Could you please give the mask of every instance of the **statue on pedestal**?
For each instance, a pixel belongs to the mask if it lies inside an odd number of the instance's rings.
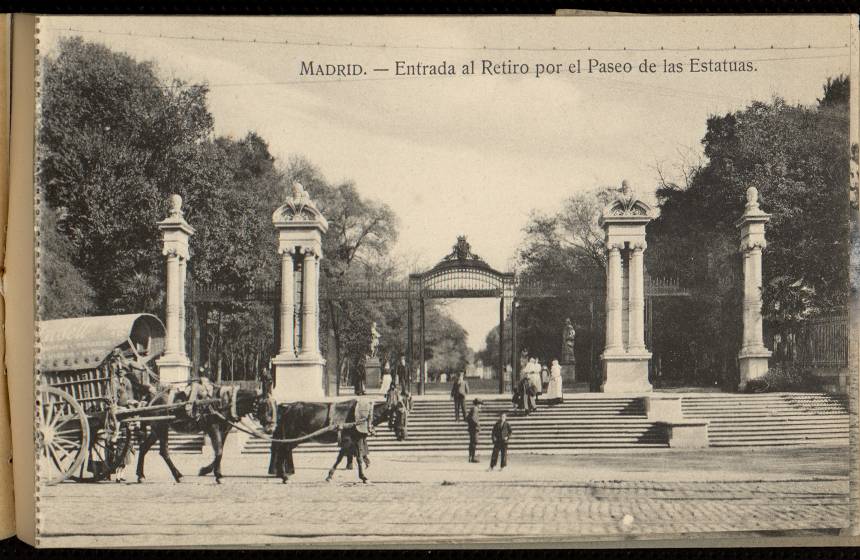
[[[563,335],[562,358],[561,363],[575,363],[575,339],[576,333],[571,321],[568,317],[565,324]]]
[[[377,323],[374,321],[371,326],[371,334],[370,353],[369,357],[373,358],[377,357],[378,350],[380,341],[380,334],[377,328]]]

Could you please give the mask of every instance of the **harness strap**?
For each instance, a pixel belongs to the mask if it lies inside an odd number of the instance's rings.
[[[247,428],[239,424],[229,420],[219,412],[215,411],[212,414],[231,425],[238,430],[242,432],[272,443],[299,443],[313,439],[325,433],[337,430],[350,428],[355,426],[354,422],[341,425],[328,425],[314,432],[295,438],[283,439],[273,438],[252,428]]]

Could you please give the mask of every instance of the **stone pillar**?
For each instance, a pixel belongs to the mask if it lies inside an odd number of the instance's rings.
[[[166,286],[166,313],[165,321],[166,329],[165,352],[156,362],[159,372],[159,378],[162,383],[184,383],[190,378],[191,364],[186,352],[185,337],[185,287],[187,262],[190,257],[189,239],[195,230],[184,220],[180,195],[172,195],[170,212],[167,218],[157,224],[163,239],[163,255],[167,257]]]
[[[644,316],[645,312],[644,289],[644,277],[643,254],[645,247],[645,242],[632,247],[629,263],[629,298],[628,345],[631,350],[640,352],[646,350],[644,336]]]
[[[615,200],[605,207],[599,221],[606,234],[605,243],[607,252],[606,343],[602,356],[604,380],[600,391],[616,393],[635,393],[650,392],[652,388],[648,380],[648,365],[651,355],[647,350],[644,340],[644,277],[643,254],[645,247],[645,227],[650,222],[652,214],[651,208],[632,193],[625,180]],[[624,258],[627,258],[627,291],[623,290]],[[627,329],[625,338],[623,309],[627,307]]]
[[[320,358],[319,337],[318,302],[318,259],[312,248],[303,248],[303,292],[302,313],[303,317],[302,324],[302,346],[300,355],[305,359],[314,358]]]
[[[758,203],[758,193],[754,186],[747,190],[747,201],[744,214],[736,223],[741,232],[740,250],[744,258],[743,274],[744,278],[743,315],[743,333],[742,346],[739,353],[740,384],[739,389],[743,390],[749,381],[763,376],[767,371],[769,366],[768,362],[771,352],[764,346],[763,339],[761,290],[762,286],[762,250],[766,247],[765,232],[765,225],[771,217],[760,209]]]
[[[282,259],[281,282],[281,336],[279,353],[273,360],[275,382],[273,397],[280,402],[303,400],[322,400],[325,396],[324,386],[325,362],[320,352],[319,337],[319,273],[322,254],[322,237],[329,225],[300,183],[293,183],[291,189],[285,192],[284,203],[273,214],[273,224],[278,232],[278,250]],[[294,321],[296,279],[293,270],[293,254],[298,246],[299,251],[294,258],[302,258],[302,348],[295,348]]]
[[[180,257],[174,252],[167,252],[166,267],[166,310],[165,325],[166,329],[165,354],[170,355],[175,355],[179,354],[179,337],[178,335],[180,327],[179,310],[179,300],[176,289],[179,284],[179,261]]]
[[[605,352],[612,353],[622,350],[622,309],[623,305],[622,278],[622,266],[621,255],[619,247],[614,245],[607,248],[607,256],[608,262],[607,267],[606,328],[606,343]]]
[[[294,288],[295,284],[294,277],[294,249],[287,247],[281,253],[281,290],[279,355],[287,356],[296,354],[294,330]]]
[[[178,340],[178,347],[181,354],[187,356],[186,337],[186,310],[185,299],[187,276],[187,258],[180,258],[178,264],[178,272],[179,280],[177,284],[178,313],[179,327],[177,332]]]

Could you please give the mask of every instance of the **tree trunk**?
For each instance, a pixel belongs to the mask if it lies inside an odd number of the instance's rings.
[[[201,336],[199,304],[191,304],[190,309],[191,339],[191,353],[192,371],[197,372],[202,365],[201,356]]]
[[[217,369],[216,375],[217,383],[221,383],[222,379],[223,351],[222,344],[223,346],[222,333],[222,312],[219,308],[218,314],[216,337]]]
[[[341,370],[343,358],[339,324],[336,306],[334,300],[328,300],[329,312],[329,319],[334,340],[335,368],[336,366],[339,379]],[[339,396],[340,392],[340,380],[338,380],[335,394]]]
[[[211,349],[208,319],[209,315],[209,307],[206,303],[200,306],[198,315],[200,334],[200,338],[202,342],[200,352],[199,365],[206,365],[211,367],[209,357]]]

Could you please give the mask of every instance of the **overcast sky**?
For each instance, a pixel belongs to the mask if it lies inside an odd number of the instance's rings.
[[[499,270],[510,269],[530,210],[551,210],[572,193],[626,180],[647,199],[653,197],[658,163],[671,172],[686,158],[699,155],[707,117],[741,108],[754,99],[767,100],[776,94],[793,103],[814,103],[827,77],[848,72],[849,18],[820,16],[801,18],[667,18],[645,17],[578,18],[241,18],[142,18],[40,17],[40,48],[50,53],[58,37],[71,34],[102,43],[139,59],[156,61],[161,76],[208,83],[216,134],[240,137],[253,129],[269,142],[272,153],[283,161],[291,154],[302,154],[318,166],[329,180],[353,179],[363,194],[389,204],[401,219],[397,254],[422,267],[429,267],[450,251],[458,234],[466,234],[474,251]],[[469,59],[537,63],[568,63],[591,58],[639,64],[644,57],[661,65],[664,58],[685,64],[684,74],[564,74],[552,77],[512,76],[394,77],[395,61],[454,64],[458,73]],[[448,307],[470,334],[470,343],[476,350],[498,318],[498,303],[493,300],[467,300]],[[311,78],[298,76],[302,60],[324,63],[360,63],[368,74],[357,78]],[[690,57],[753,61],[757,71],[736,73],[689,73]],[[563,51],[591,47],[591,51]]]

